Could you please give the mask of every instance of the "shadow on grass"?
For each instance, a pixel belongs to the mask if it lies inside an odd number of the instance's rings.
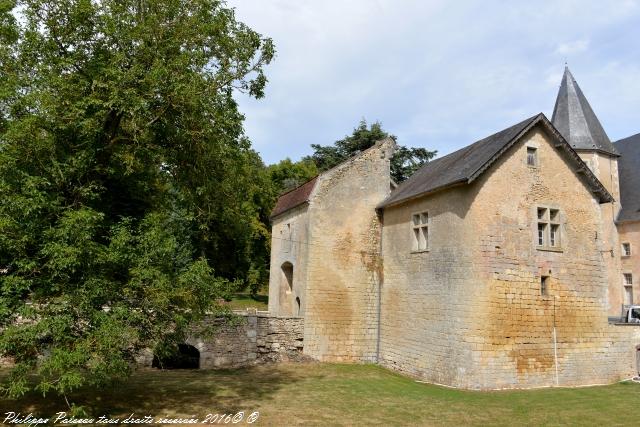
[[[201,419],[210,413],[235,413],[239,411],[250,412],[272,399],[275,393],[284,385],[296,382],[302,379],[299,375],[288,370],[278,369],[277,364],[230,370],[172,370],[142,369],[137,371],[125,382],[99,390],[88,388],[79,389],[67,396],[73,404],[84,407],[91,416],[126,417],[133,413],[141,417],[146,415],[157,416],[194,416]],[[50,417],[61,411],[69,412],[64,398],[51,393],[44,397],[36,392],[32,392],[19,399],[11,400],[4,398],[0,399],[0,414],[4,420],[4,413],[11,411]]]

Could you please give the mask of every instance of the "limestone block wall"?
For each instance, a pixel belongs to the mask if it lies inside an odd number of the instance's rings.
[[[607,295],[608,315],[613,316],[620,315],[620,309],[623,299],[623,288],[621,278],[621,250],[618,231],[615,224],[616,219],[621,208],[620,201],[620,195],[618,165],[617,157],[597,152],[587,151],[579,151],[578,153],[614,198],[614,202],[602,204],[600,206],[603,223],[602,237],[603,251],[609,251],[611,256],[605,258],[605,267],[608,272],[608,291]]]
[[[304,322],[302,318],[292,317],[272,316],[268,314],[242,314],[239,323],[235,325],[230,324],[219,318],[206,319],[205,323],[215,327],[215,333],[211,338],[192,337],[185,342],[196,347],[200,353],[200,369],[227,368],[234,368],[270,362],[298,361],[303,359],[303,338]],[[138,363],[143,366],[151,366],[153,354],[149,351],[139,357]]]
[[[475,340],[465,334],[473,327],[477,313],[477,307],[467,295],[472,291],[469,286],[474,274],[470,246],[464,243],[472,241],[472,230],[466,219],[473,195],[468,187],[459,187],[410,203],[385,209],[382,243],[384,263],[384,279],[381,298],[381,326],[380,363],[384,366],[430,382],[451,385],[460,384],[470,367]],[[427,212],[429,217],[429,243],[427,251],[413,251],[412,215]]]
[[[272,228],[272,235],[269,288],[269,312],[276,315],[287,316],[303,316],[306,303],[305,293],[306,289],[308,254],[309,226],[307,205],[303,204],[273,219]],[[292,275],[288,278],[287,268],[291,269]]]
[[[609,231],[611,218],[592,196],[566,161],[542,131],[532,131],[527,141],[513,148],[477,184],[478,192],[469,217],[479,231],[473,243],[475,276],[472,293],[478,312],[476,327],[468,332],[478,339],[473,352],[473,368],[461,386],[472,388],[514,388],[555,385],[580,385],[612,382],[632,375],[638,335],[637,329],[616,329],[607,323],[609,308],[608,290],[616,272]],[[560,210],[560,250],[542,250],[537,247],[537,209],[540,205]],[[538,148],[539,167],[526,166],[526,145]],[[542,276],[547,276],[547,294],[543,296],[541,288]]]
[[[633,281],[632,290],[633,288],[633,304],[640,304],[640,222],[627,222],[618,224],[618,228],[620,245],[623,243],[631,243],[631,256],[627,257],[621,257],[621,273],[631,273]],[[618,281],[624,285],[623,277],[619,276]],[[619,306],[616,315],[621,311]],[[621,299],[620,304],[624,301]]]
[[[520,388],[558,385],[578,385],[607,383],[633,375],[640,328],[611,326],[607,323],[609,282],[611,274],[606,257],[612,256],[605,240],[602,208],[542,130],[533,130],[525,139],[512,148],[474,183],[422,198],[399,207],[386,209],[384,215],[383,251],[385,274],[382,296],[381,364],[432,382],[474,389]],[[537,206],[559,209],[561,250],[540,250],[537,246]],[[411,214],[429,210],[431,243],[428,252],[411,253]],[[538,148],[539,167],[531,167],[526,164],[527,145]],[[546,276],[547,295],[541,293],[541,276]]]
[[[319,360],[332,361],[375,361],[377,351],[378,311],[378,289],[381,276],[380,249],[380,224],[375,207],[390,194],[390,159],[396,144],[390,139],[377,144],[337,167],[320,175],[309,204],[309,233],[305,317],[305,353]]]

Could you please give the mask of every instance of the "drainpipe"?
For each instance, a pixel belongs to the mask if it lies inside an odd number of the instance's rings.
[[[381,330],[381,296],[384,273],[383,275],[384,269],[382,274],[378,273],[377,315],[376,348],[376,364],[380,364],[380,352]],[[378,210],[378,217],[380,224],[379,252],[379,262],[382,257],[383,226],[383,212]],[[380,268],[384,268],[383,264]]]
[[[554,354],[555,376],[556,382],[556,386],[559,386],[558,364],[557,351],[557,344],[556,321],[556,297],[554,294],[553,299],[554,303],[553,304],[553,334]]]

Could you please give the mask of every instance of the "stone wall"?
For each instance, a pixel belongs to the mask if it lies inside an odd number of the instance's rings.
[[[314,358],[324,361],[376,362],[377,346],[379,281],[381,277],[380,242],[381,224],[374,208],[390,194],[390,159],[396,146],[392,139],[380,142],[340,165],[320,175],[308,207],[310,225],[308,247],[307,279],[306,288],[304,353]]]
[[[200,354],[200,369],[227,368],[234,368],[270,362],[303,361],[303,333],[304,323],[302,318],[272,316],[268,314],[240,314],[239,324],[234,325],[228,324],[223,320],[214,318],[204,321],[208,324],[214,326],[215,332],[211,338],[190,338],[186,342],[199,350]],[[153,355],[149,353],[140,357],[138,363],[144,366],[151,366]]]
[[[430,382],[453,385],[458,383],[457,377],[464,377],[472,356],[473,344],[465,339],[465,332],[472,329],[477,315],[475,304],[468,295],[473,291],[469,280],[474,277],[470,247],[464,243],[471,241],[474,231],[469,222],[465,221],[473,194],[468,187],[460,187],[399,206],[385,209],[382,242],[384,265],[384,279],[381,298],[381,328],[380,363],[384,366]],[[428,211],[429,217],[429,247],[427,251],[413,251],[411,215]]]
[[[632,290],[633,288],[633,304],[640,304],[640,222],[625,222],[618,225],[619,237],[620,243],[631,243],[631,256],[627,257],[622,257],[621,262],[621,273],[631,273],[633,281]],[[620,305],[617,306],[617,313],[614,309],[614,315],[619,316],[621,311]],[[623,285],[623,277],[618,277],[618,282],[621,288]],[[618,302],[621,304],[622,300]]]
[[[607,300],[609,317],[620,315],[623,293],[621,265],[621,249],[618,232],[615,221],[621,208],[620,202],[619,174],[617,157],[598,152],[586,151],[577,152],[613,197],[614,201],[610,203],[600,204],[601,215],[603,223],[602,236],[602,252],[608,251],[611,256],[604,258],[605,267],[608,272],[608,285]]]
[[[556,381],[561,386],[606,383],[629,377],[635,373],[636,346],[640,344],[640,328],[608,325],[607,318],[609,307],[607,295],[612,273],[608,260],[611,256],[610,243],[604,239],[603,210],[576,173],[543,131],[535,130],[514,146],[473,184],[456,188],[385,210],[384,217],[383,252],[385,272],[382,296],[381,364],[431,382],[472,389],[522,388],[556,385]],[[542,250],[536,245],[537,206],[557,208],[561,211],[560,250]],[[411,214],[429,210],[431,245],[427,252],[411,252]],[[526,146],[538,147],[539,167],[529,167],[526,163]],[[547,276],[547,296],[541,293],[541,276]]]
[[[471,282],[477,313],[476,326],[468,332],[474,343],[472,370],[462,384],[471,388],[517,388],[555,385],[556,381],[561,385],[577,385],[612,382],[631,375],[637,336],[637,329],[614,329],[608,323],[610,285],[618,272],[612,250],[610,206],[600,205],[583,183],[571,165],[542,130],[534,130],[525,141],[513,148],[477,182],[478,192],[471,211],[471,220],[479,231],[470,245],[473,249],[475,280]],[[552,250],[542,250],[537,245],[537,209],[540,205],[560,210],[560,246]],[[539,167],[526,166],[526,146],[538,148]],[[541,276],[547,276],[547,295],[541,293]],[[553,336],[554,324],[556,333],[555,346]]]
[[[272,230],[269,290],[269,312],[281,316],[301,316],[306,306],[306,299],[307,267],[308,263],[309,217],[306,203],[273,218]],[[287,264],[292,270],[292,280],[289,285],[283,268]]]

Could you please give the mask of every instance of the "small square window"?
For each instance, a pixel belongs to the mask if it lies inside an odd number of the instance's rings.
[[[527,165],[532,166],[537,166],[538,164],[537,153],[537,149],[533,147],[527,147]]]
[[[542,296],[544,296],[548,295],[548,276],[541,276],[540,285],[540,291]]]
[[[559,210],[555,209],[550,209],[550,220],[553,221],[558,221],[559,217]]]
[[[537,211],[538,219],[544,219],[546,218],[546,214],[547,210],[546,208],[538,208]]]
[[[622,246],[622,256],[631,256],[631,244],[629,243],[623,243]]]

